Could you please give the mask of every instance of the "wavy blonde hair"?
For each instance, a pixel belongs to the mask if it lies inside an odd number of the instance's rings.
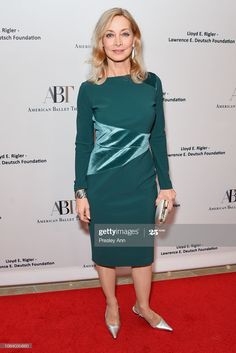
[[[90,78],[87,80],[96,84],[103,84],[107,77],[107,68],[108,66],[106,54],[103,48],[102,41],[103,36],[107,27],[115,16],[123,16],[129,20],[134,37],[135,54],[133,59],[130,57],[131,64],[131,68],[130,72],[131,78],[135,83],[141,83],[147,78],[148,74],[144,66],[142,52],[142,48],[141,33],[139,28],[136,22],[130,13],[125,9],[116,7],[108,10],[103,13],[99,19],[95,27],[92,37],[92,49],[91,58],[87,62],[91,64]]]

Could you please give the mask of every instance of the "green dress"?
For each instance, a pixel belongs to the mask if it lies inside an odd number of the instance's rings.
[[[149,72],[147,79],[140,84],[133,82],[130,75],[110,77],[102,84],[98,85],[85,80],[80,86],[77,101],[77,130],[75,148],[75,173],[74,190],[86,188],[89,203],[91,220],[89,225],[92,255],[92,259],[96,264],[104,266],[141,266],[150,265],[154,260],[154,245],[148,246],[121,246],[117,245],[99,246],[95,245],[95,225],[130,224],[155,224],[156,207],[155,202],[158,195],[156,176],[157,176],[160,189],[171,189],[172,185],[169,175],[169,168],[166,141],[162,85],[160,78],[154,73]]]

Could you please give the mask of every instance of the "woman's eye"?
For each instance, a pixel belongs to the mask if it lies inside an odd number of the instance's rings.
[[[124,32],[123,35],[128,37],[130,34],[129,32]]]
[[[114,35],[111,33],[110,33],[106,34],[107,39],[108,38],[110,38]]]

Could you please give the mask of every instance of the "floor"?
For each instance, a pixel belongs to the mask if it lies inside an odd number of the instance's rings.
[[[31,293],[44,292],[67,290],[80,288],[84,288],[101,287],[98,279],[89,280],[82,280],[62,282],[33,284],[22,285],[2,287],[0,285],[0,296],[14,295]],[[226,265],[213,267],[199,268],[188,270],[173,271],[157,273],[153,273],[153,281],[168,280],[180,278],[185,278],[189,277],[216,274],[231,272],[236,272],[236,264],[230,264]],[[117,284],[127,284],[133,282],[131,276],[117,276]]]

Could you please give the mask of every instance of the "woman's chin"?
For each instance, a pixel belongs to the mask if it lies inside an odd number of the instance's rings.
[[[106,56],[110,57],[108,58],[115,62],[119,62],[127,60],[130,57],[131,53],[127,55],[128,54],[121,53],[123,54],[114,54],[114,53],[108,56],[108,55]]]

